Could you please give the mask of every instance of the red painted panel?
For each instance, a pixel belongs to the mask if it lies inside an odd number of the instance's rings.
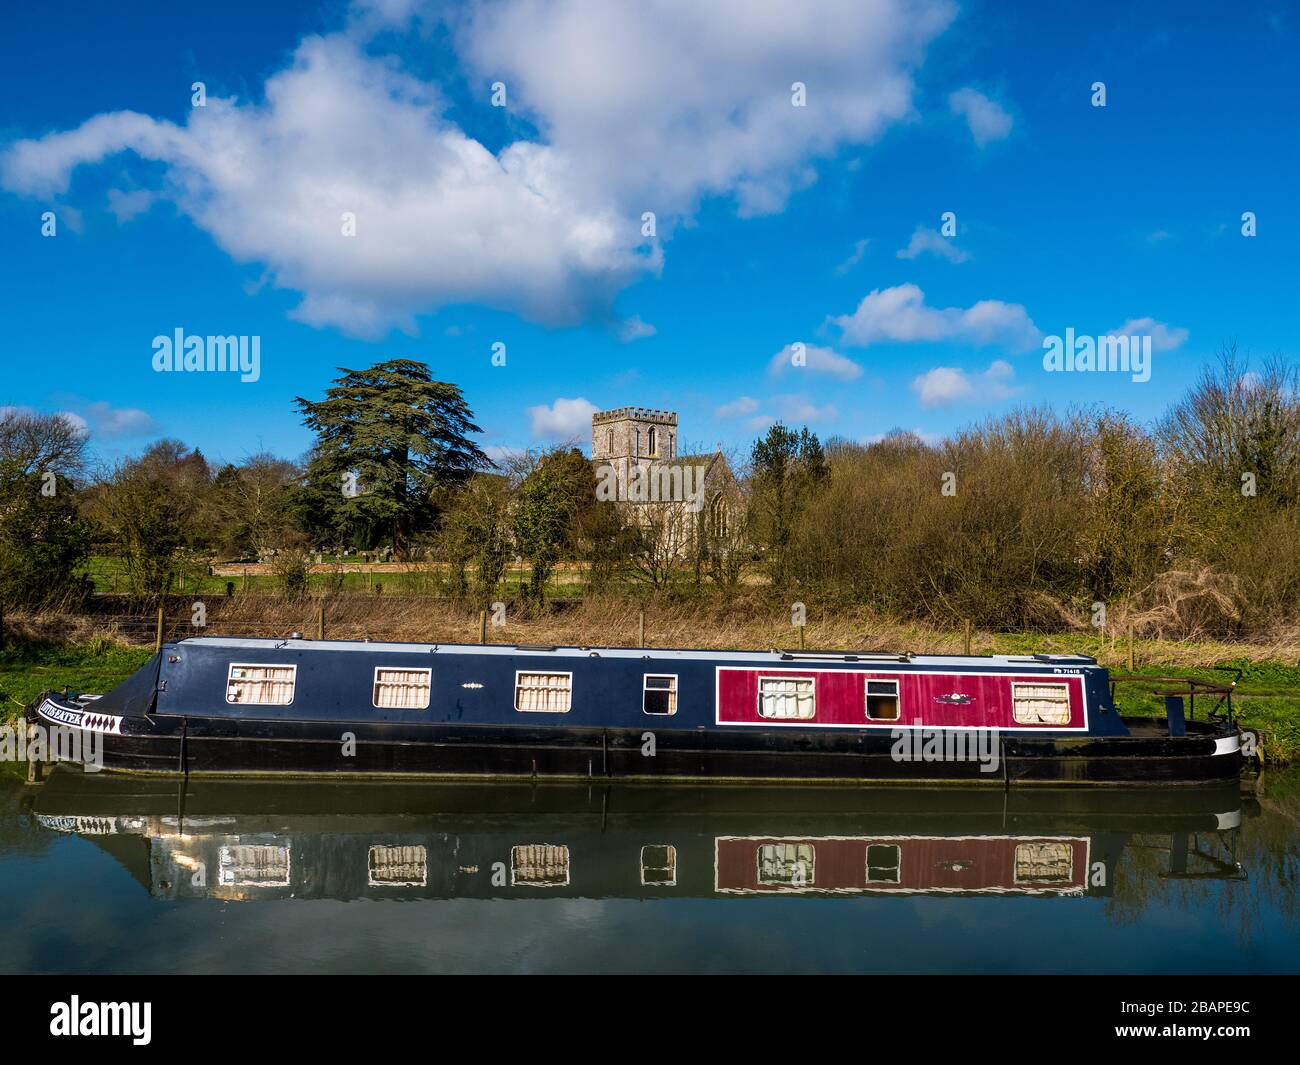
[[[768,894],[859,891],[934,892],[1077,892],[1085,888],[1088,871],[1088,840],[1079,838],[999,837],[952,838],[946,837],[824,838],[720,838],[716,840],[715,887],[720,891]],[[805,868],[803,884],[759,882],[760,851],[764,845],[811,847],[811,868]],[[898,847],[898,880],[867,880],[867,852],[871,846]],[[1036,875],[1029,867],[1035,847],[1065,844],[1069,852],[1069,864],[1048,876]]]
[[[719,667],[717,717],[719,724],[759,724],[770,727],[863,726],[886,730],[902,726],[922,726],[934,728],[1000,728],[1006,730],[1081,730],[1087,728],[1082,675],[1005,674],[921,672],[895,673],[872,671]],[[758,680],[760,676],[809,677],[815,680],[815,717],[810,720],[764,719],[758,714]],[[1014,721],[1012,706],[1012,683],[1063,684],[1068,687],[1071,716],[1069,725],[1032,725]],[[865,686],[867,679],[898,681],[902,714],[899,722],[877,722],[866,719]],[[940,698],[956,694],[970,697],[967,703],[939,702]]]

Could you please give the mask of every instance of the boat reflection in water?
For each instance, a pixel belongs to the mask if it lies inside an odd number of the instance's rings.
[[[895,895],[1110,897],[1120,856],[1135,837],[1161,854],[1161,878],[1246,879],[1236,855],[1238,825],[1255,806],[1232,785],[1179,790],[979,790],[593,787],[429,784],[137,780],[56,771],[32,800],[32,818],[45,830],[83,835],[114,856],[156,899],[223,899],[628,898]]]

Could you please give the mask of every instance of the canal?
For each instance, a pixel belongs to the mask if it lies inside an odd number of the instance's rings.
[[[1300,773],[1270,773],[1256,795],[1235,788],[1150,790],[673,788],[161,781],[126,779],[59,770],[38,787],[0,782],[0,971],[15,973],[551,972],[1272,973],[1300,971]]]

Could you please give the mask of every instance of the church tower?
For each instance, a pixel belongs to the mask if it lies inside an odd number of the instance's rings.
[[[592,458],[598,462],[624,460],[635,464],[674,460],[677,456],[677,414],[673,412],[631,407],[626,407],[608,411],[595,413],[592,417]]]

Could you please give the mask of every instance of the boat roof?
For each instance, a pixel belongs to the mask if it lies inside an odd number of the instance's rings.
[[[1096,658],[1074,654],[996,655],[980,656],[837,650],[728,650],[545,645],[537,644],[464,644],[363,641],[325,641],[296,638],[193,637],[178,641],[177,645],[194,644],[238,650],[282,648],[344,652],[509,656],[528,655],[566,657],[586,657],[595,653],[604,658],[726,662],[757,665],[806,662],[858,662],[880,665],[892,663],[953,668],[1003,666],[1096,666]]]

